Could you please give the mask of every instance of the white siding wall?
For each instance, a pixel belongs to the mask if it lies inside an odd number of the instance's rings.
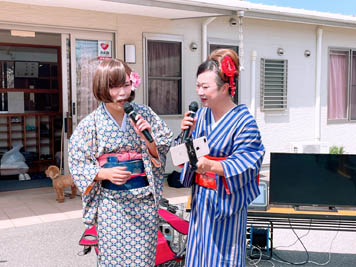
[[[257,53],[256,76],[256,118],[262,134],[263,142],[266,148],[265,164],[269,164],[269,153],[276,151],[289,152],[289,143],[301,141],[313,141],[315,136],[315,70],[316,48],[316,32],[317,26],[297,23],[280,22],[264,20],[244,19],[245,71],[240,74],[240,102],[249,105],[251,96],[250,79],[251,54],[254,49]],[[68,27],[68,32],[75,28],[86,29],[104,29],[108,31],[114,31],[118,33],[116,44],[119,58],[123,58],[123,44],[136,44],[136,64],[131,64],[132,68],[143,75],[143,33],[178,34],[184,37],[183,72],[184,110],[187,110],[190,102],[198,99],[195,90],[195,75],[197,67],[201,61],[201,23],[206,19],[169,20],[153,18],[60,8],[42,7],[1,2],[0,17],[2,22],[37,24],[60,27]],[[348,153],[356,153],[356,146],[355,137],[356,123],[334,124],[327,124],[327,95],[328,47],[332,46],[356,48],[356,38],[355,31],[337,28],[325,28],[323,36],[322,61],[321,103],[322,107],[321,122],[321,140],[330,144],[343,145]],[[260,62],[261,58],[288,60],[288,110],[281,112],[260,112]],[[238,43],[238,27],[228,25],[229,17],[219,17],[208,25],[208,38],[214,38],[234,40]],[[175,136],[179,133],[181,115],[171,117],[163,117],[174,132]],[[143,103],[143,86],[137,92],[136,102]],[[194,53],[188,48],[191,42],[197,43],[199,48]],[[169,157],[166,171],[169,172],[174,168]],[[283,48],[285,52],[284,56],[277,56],[277,48]],[[303,55],[306,49],[311,51],[311,55],[308,59]]]
[[[269,152],[288,152],[291,142],[310,142],[315,141],[315,107],[316,51],[317,25],[250,19],[244,19],[244,42],[245,68],[240,77],[241,90],[240,95],[241,102],[250,106],[251,90],[251,54],[254,49],[257,53],[256,70],[256,119],[261,131],[263,142],[266,148],[266,153],[264,164],[269,164]],[[328,47],[337,47],[356,48],[356,31],[351,29],[332,28],[324,27],[322,53],[321,90],[321,141],[333,145],[344,146],[347,153],[356,153],[356,144],[354,140],[356,136],[356,123],[328,124],[327,119],[328,61]],[[260,112],[260,58],[277,59],[288,59],[288,109],[282,112],[278,111]],[[208,31],[209,38],[237,39],[237,26],[233,32],[228,24],[228,18],[219,18],[210,25]],[[276,52],[278,48],[283,48],[286,53],[280,57]],[[311,57],[304,57],[304,50],[311,50]]]
[[[332,28],[324,27],[324,34],[322,52],[323,53],[322,60],[322,78],[321,89],[322,93],[321,100],[322,107],[321,118],[321,138],[326,141],[331,145],[343,146],[346,153],[356,154],[356,122],[338,123],[327,123],[328,81],[327,72],[328,74],[328,49],[334,47],[347,48],[345,49],[351,48],[356,49],[356,30],[348,29]]]
[[[314,125],[315,119],[314,115],[315,95],[315,69],[316,47],[316,26],[308,25],[259,20],[246,20],[245,36],[246,58],[246,70],[242,79],[244,91],[242,100],[249,104],[250,94],[250,56],[253,50],[257,51],[256,78],[256,108],[257,106],[256,118],[261,131],[263,142],[266,148],[266,154],[264,163],[269,163],[269,152],[289,152],[289,143],[301,141],[312,141],[314,137]],[[271,111],[261,112],[260,107],[260,62],[261,58],[274,59],[284,59],[288,60],[288,79],[287,92],[288,102],[286,111]],[[277,54],[277,48],[283,48],[285,52],[282,57]],[[303,55],[305,50],[311,50],[311,56],[308,58]]]

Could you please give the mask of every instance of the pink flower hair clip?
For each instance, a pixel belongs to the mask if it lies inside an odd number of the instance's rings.
[[[140,85],[141,81],[139,74],[135,72],[131,72],[130,76],[130,80],[132,84],[131,89],[133,91],[135,91],[138,87]]]

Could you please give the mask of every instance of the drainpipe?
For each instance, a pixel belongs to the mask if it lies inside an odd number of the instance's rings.
[[[238,48],[239,47],[239,67],[240,73],[242,70],[243,72],[245,68],[244,65],[244,55],[243,30],[243,25],[244,11],[238,11],[237,14],[238,18],[239,30],[238,36],[239,42]]]
[[[315,88],[316,86],[315,95],[315,141],[320,142],[321,138],[321,100],[320,102],[321,96],[321,71],[322,49],[322,41],[323,29],[320,27],[318,27],[317,30],[316,54],[316,79]]]
[[[254,118],[255,117],[256,119],[256,86],[255,82],[256,78],[256,65],[257,53],[254,49],[251,54],[251,92],[250,107],[250,111]]]
[[[215,17],[211,17],[204,21],[202,25],[202,62],[206,60],[207,58],[207,28],[208,24],[209,24],[217,18]]]

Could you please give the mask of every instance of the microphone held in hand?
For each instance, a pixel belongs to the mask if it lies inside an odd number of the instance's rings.
[[[136,116],[137,115],[133,108],[133,106],[128,102],[127,101],[124,105],[124,111],[130,118],[135,124],[137,123]],[[146,129],[142,131],[142,132],[144,136],[147,140],[148,142],[152,143],[153,141],[153,139],[151,135],[147,129]]]
[[[198,103],[196,101],[192,101],[189,106],[189,110],[190,112],[189,116],[193,118],[194,118],[196,112],[199,108]],[[183,139],[184,142],[189,136],[190,131],[191,127],[187,128],[189,129],[184,130]]]

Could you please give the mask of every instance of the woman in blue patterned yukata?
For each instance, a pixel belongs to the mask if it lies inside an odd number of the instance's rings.
[[[166,158],[172,139],[172,133],[164,121],[159,118],[149,107],[131,102],[135,95],[135,90],[139,83],[139,76],[132,71],[128,65],[119,59],[109,59],[103,61],[96,70],[93,81],[93,94],[101,102],[97,109],[90,114],[79,123],[70,140],[69,149],[69,167],[75,183],[82,193],[83,209],[83,220],[87,227],[97,224],[99,253],[98,258],[98,266],[154,266],[158,227],[157,206],[162,193],[162,184]],[[125,102],[130,102],[136,115],[136,124],[131,121],[123,110]],[[108,162],[112,160],[112,156],[125,166],[106,167]],[[142,133],[145,129],[150,133],[154,140],[151,144]],[[127,171],[134,166],[140,170],[133,172]]]
[[[193,119],[186,113],[181,125],[182,131],[191,127],[193,139],[206,135],[210,150],[209,156],[198,159],[196,173],[192,171],[188,162],[184,165],[181,176],[182,183],[186,186],[193,184],[192,192],[191,213],[187,247],[186,267],[194,267],[245,266],[246,248],[247,205],[260,194],[256,179],[261,166],[264,154],[264,149],[256,122],[245,105],[237,105],[233,102],[238,74],[239,63],[237,54],[229,49],[220,49],[213,52],[208,59],[199,66],[197,73],[197,83],[196,90],[202,104],[202,108],[198,110]]]

